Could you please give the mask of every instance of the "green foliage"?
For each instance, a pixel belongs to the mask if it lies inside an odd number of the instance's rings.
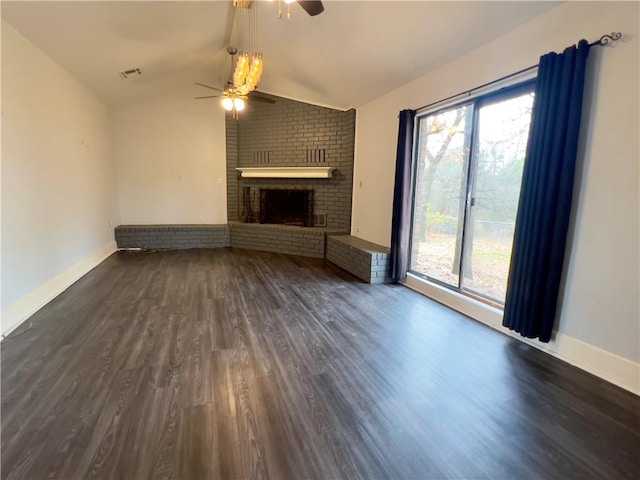
[[[426,205],[426,213],[427,223],[428,229],[436,225],[441,225],[445,223],[451,219],[443,214],[434,210],[430,205]]]

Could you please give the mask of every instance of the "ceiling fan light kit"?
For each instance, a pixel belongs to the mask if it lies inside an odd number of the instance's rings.
[[[223,91],[205,84],[195,83],[198,85],[222,92],[221,105],[227,111],[231,112],[234,119],[238,119],[238,112],[244,110],[250,93],[256,89],[263,73],[263,59],[261,54],[257,52],[257,2],[250,0],[233,0],[233,5],[235,9],[234,22],[234,30],[239,44],[242,36],[242,23],[248,23],[247,33],[250,54],[246,51],[238,54],[238,48],[231,46],[227,47],[227,52],[232,56],[232,67],[235,62],[232,78]],[[285,0],[279,0],[279,17],[282,17],[282,2],[288,6],[287,18],[291,19],[289,4],[297,2],[311,17],[323,12],[324,8],[321,1]],[[265,97],[256,97],[256,99],[267,103],[275,103],[272,99]],[[221,97],[217,96],[196,97],[197,99]]]

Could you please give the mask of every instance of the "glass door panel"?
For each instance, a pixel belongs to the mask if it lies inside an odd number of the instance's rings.
[[[461,289],[489,300],[500,305],[504,304],[514,230],[534,93],[527,94],[477,107],[477,134],[474,143],[474,163],[472,168],[466,226],[464,235],[463,274]]]
[[[473,105],[470,104],[425,116],[419,120],[418,129],[417,164],[414,203],[414,218],[412,231],[411,270],[437,281],[458,288],[460,265],[459,259],[462,242],[470,147]]]

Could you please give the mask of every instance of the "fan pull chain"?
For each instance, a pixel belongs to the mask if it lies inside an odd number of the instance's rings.
[[[281,19],[283,14],[282,11],[282,1],[284,0],[279,0],[278,18]],[[291,20],[290,4],[291,3],[286,2],[287,4],[287,20]]]

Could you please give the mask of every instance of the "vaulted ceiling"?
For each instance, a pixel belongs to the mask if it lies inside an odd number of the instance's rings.
[[[390,91],[500,35],[555,6],[558,2],[524,1],[509,2],[359,1],[325,1],[325,12],[311,18],[296,3],[291,6],[292,20],[277,19],[278,2],[258,2],[258,39],[266,67],[258,90],[311,103],[345,109],[360,106]],[[229,74],[231,62],[225,48],[231,43],[234,9],[229,1],[85,1],[2,1],[2,17],[54,60],[69,71],[107,103],[116,104],[191,86],[196,81],[221,87]],[[123,80],[116,73],[132,68],[140,68],[142,75]],[[196,87],[192,87],[193,96],[206,93]]]

